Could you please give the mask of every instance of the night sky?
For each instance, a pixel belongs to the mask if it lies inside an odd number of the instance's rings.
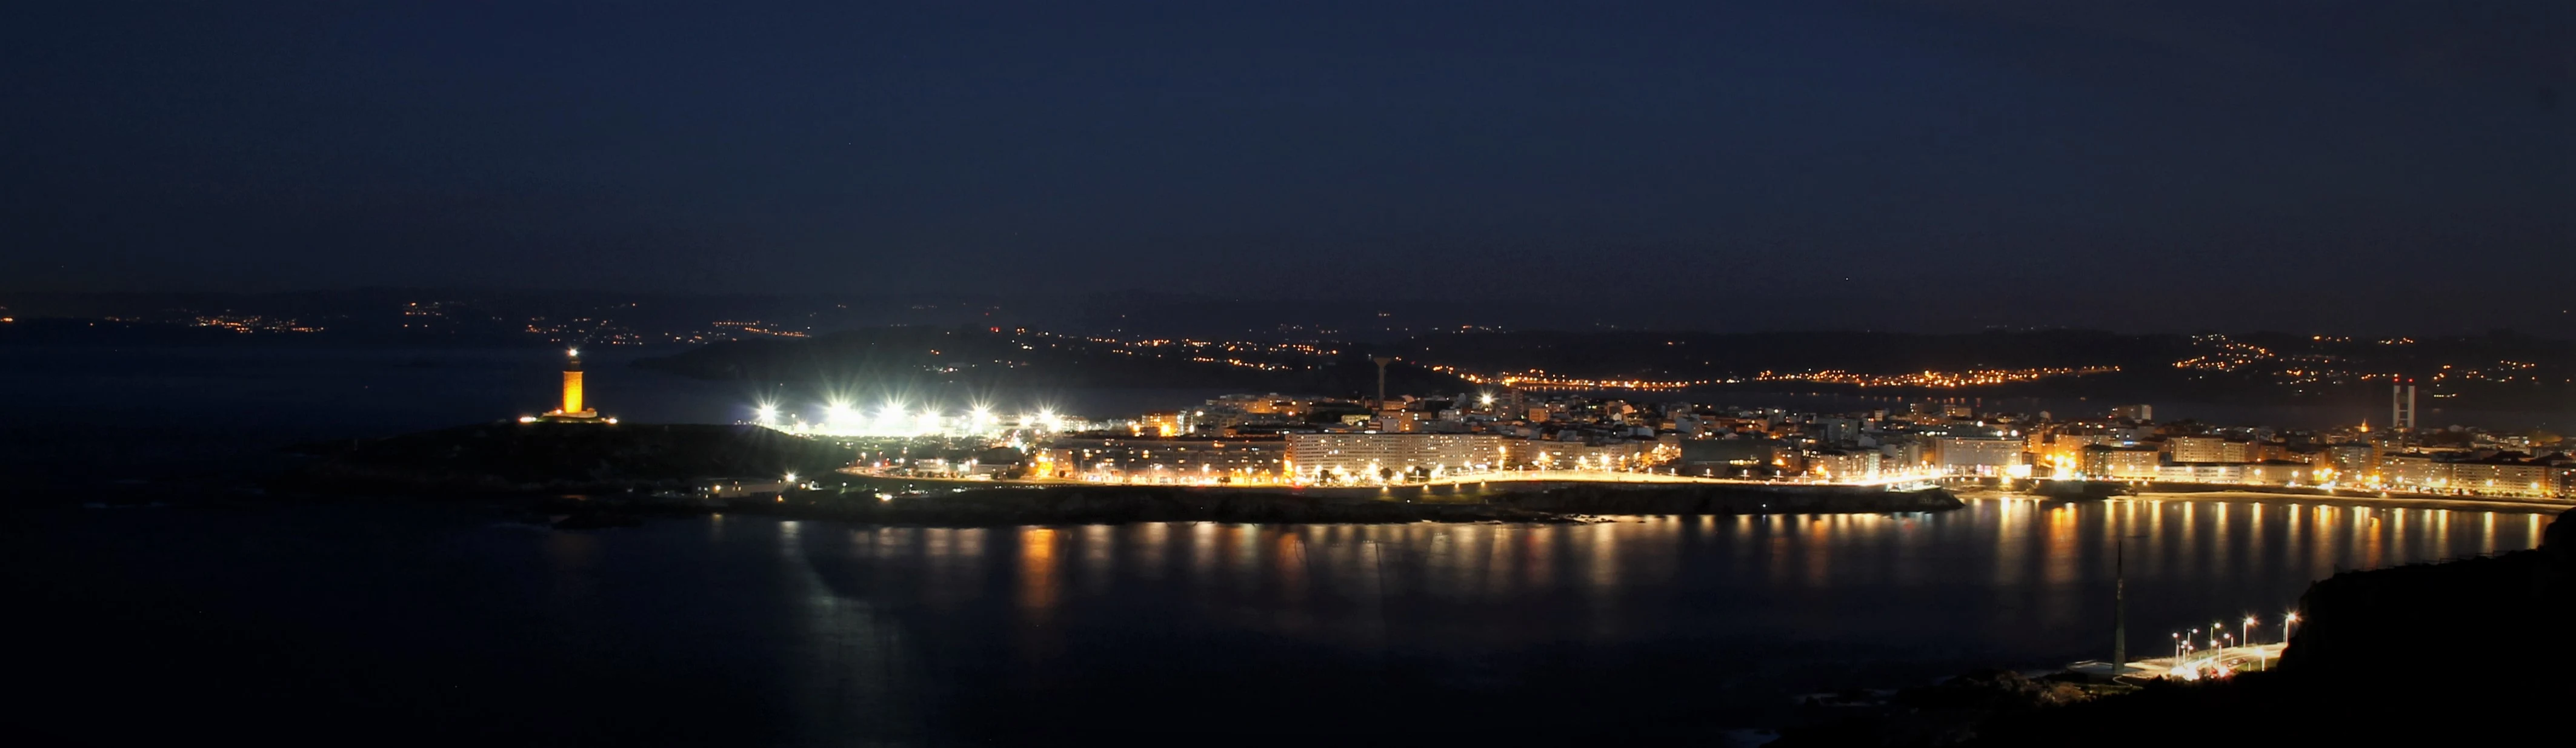
[[[11,111],[0,128],[0,290],[288,290],[376,285],[722,291],[1081,292],[1140,289],[1255,297],[1530,298],[1533,304],[1634,304],[1708,315],[1707,328],[1792,317],[1879,328],[2058,323],[2133,329],[2307,327],[2399,321],[2425,328],[2566,330],[2576,270],[2576,2],[2083,2],[1978,0],[1866,3],[1379,3],[710,3],[70,2],[14,4],[0,15],[0,79]]]

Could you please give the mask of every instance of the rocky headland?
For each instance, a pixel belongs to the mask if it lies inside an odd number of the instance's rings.
[[[917,481],[836,474],[852,455],[835,445],[750,426],[542,423],[473,425],[381,439],[307,445],[297,450],[311,459],[274,483],[282,491],[309,494],[533,498],[547,509],[634,512],[748,511],[877,523],[972,525],[1178,521],[1320,523],[1573,521],[1593,515],[1873,513],[1940,511],[1962,506],[1946,490],[1890,491],[1880,487],[1548,482],[1378,488],[1202,487],[989,481]],[[704,483],[722,479],[774,482],[789,472],[809,477],[800,488],[714,496],[695,493]]]

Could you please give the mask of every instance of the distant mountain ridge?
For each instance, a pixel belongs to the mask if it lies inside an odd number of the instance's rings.
[[[1497,375],[1542,372],[1552,378],[1699,383],[1697,389],[1807,391],[1954,392],[1958,394],[2353,404],[2383,401],[2391,383],[2412,379],[2428,407],[2559,408],[2576,400],[2576,343],[2504,333],[2434,339],[2363,340],[2278,333],[2173,335],[2136,335],[2084,330],[1995,331],[1961,334],[1862,332],[1713,333],[1637,331],[1469,331],[1416,335],[1388,344],[1299,344],[1209,340],[1092,338],[998,327],[885,327],[830,333],[808,339],[718,343],[638,365],[697,378],[789,382],[886,382],[916,385],[1215,388],[1363,397],[1375,390],[1373,356],[1391,356],[1389,392],[1440,395],[1471,391]],[[1829,372],[1871,375],[1940,374],[1933,382],[2010,380],[2003,383],[1871,385]]]
[[[640,360],[637,366],[700,379],[924,389],[955,385],[989,389],[1100,388],[1209,388],[1357,397],[1375,392],[1377,371],[1365,351],[1323,347],[1310,352],[1191,344],[1185,341],[1129,343],[1016,329],[984,328],[883,327],[830,333],[806,339],[735,341],[704,346],[672,356]],[[1474,389],[1466,380],[1408,363],[1388,367],[1389,392],[1454,394]]]

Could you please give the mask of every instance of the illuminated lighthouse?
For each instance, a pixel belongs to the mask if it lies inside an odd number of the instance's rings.
[[[546,420],[551,421],[591,421],[602,420],[597,410],[586,407],[584,392],[584,376],[578,349],[574,348],[566,350],[567,359],[562,375],[561,403],[558,409],[546,413],[540,417],[523,418],[522,421]],[[615,419],[604,419],[613,424]]]

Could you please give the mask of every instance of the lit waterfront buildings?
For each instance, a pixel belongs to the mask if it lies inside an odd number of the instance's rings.
[[[1107,482],[1269,483],[1282,481],[1289,447],[1278,437],[1225,438],[1221,437],[1145,437],[1085,434],[1057,436],[1032,452],[1030,477]]]
[[[2023,458],[2024,443],[2020,439],[1980,436],[1939,436],[1931,439],[1931,454],[1934,465],[1944,473],[1982,477],[1998,477],[2014,475],[2017,468],[2027,468]],[[2017,477],[2027,477],[2030,471],[2022,469]]]
[[[2177,463],[2243,463],[2253,461],[2251,440],[2213,436],[2177,436],[2167,437],[2163,442],[2164,451]]]
[[[2083,446],[2074,461],[2071,473],[2113,480],[2135,481],[2158,479],[2161,452],[2152,446],[2127,446],[2108,444],[2088,444]]]
[[[1429,478],[1456,472],[1494,470],[1506,463],[1508,454],[1500,434],[1378,433],[1337,434],[1286,434],[1287,460],[1294,475],[1309,477],[1352,476],[1386,478],[1406,474]]]
[[[2321,433],[2148,420],[2149,406],[2125,405],[2101,417],[2069,419],[1983,409],[1967,399],[1882,400],[1888,407],[1838,413],[1728,407],[1549,391],[1493,390],[1459,394],[1356,399],[1265,394],[1229,395],[1116,420],[1087,422],[1051,413],[997,417],[980,409],[833,408],[819,421],[762,419],[792,433],[831,438],[926,439],[962,440],[1016,452],[987,454],[979,465],[959,456],[916,453],[866,463],[875,469],[920,476],[977,475],[1055,480],[1202,485],[1350,485],[1495,478],[1605,480],[1649,474],[1674,479],[1873,484],[1937,479],[2017,486],[2040,480],[2321,488],[2542,499],[2576,497],[2576,459],[2548,449],[2555,441],[2458,429],[2397,434],[2363,428]]]

